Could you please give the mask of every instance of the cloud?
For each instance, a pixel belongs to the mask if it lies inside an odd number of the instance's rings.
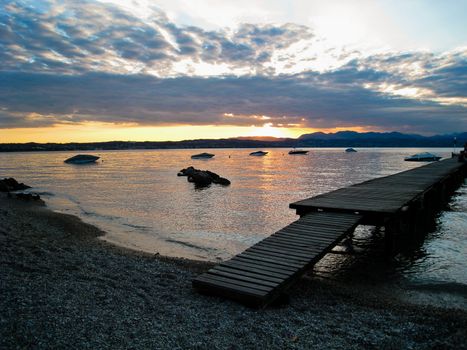
[[[454,105],[467,107],[467,48],[441,54],[425,53],[413,53],[377,55],[351,62],[348,66],[363,72],[371,71],[378,74],[371,79],[367,79],[367,87],[390,95],[407,97],[423,101],[429,101],[444,105]]]
[[[79,74],[85,72],[102,72],[114,74],[150,74],[160,76],[195,73],[196,62],[203,62],[214,65],[222,63],[227,65],[230,69],[241,68],[249,72],[254,72],[270,59],[273,51],[284,49],[299,41],[310,40],[313,36],[308,27],[291,24],[285,24],[280,26],[244,24],[234,32],[226,30],[215,31],[207,31],[194,27],[181,28],[170,22],[163,12],[154,8],[149,19],[141,19],[117,6],[86,1],[77,3],[73,1],[40,1],[29,5],[22,2],[7,4],[0,13],[0,37],[3,48],[1,70],[17,70],[35,72],[50,72],[66,74]],[[194,66],[182,72],[173,71],[174,63],[188,59]]]
[[[11,2],[0,9],[0,128],[31,127],[94,122],[146,125],[271,125],[287,127],[293,125],[318,128],[361,126],[378,129],[431,133],[467,129],[467,48],[439,54],[420,52],[365,54],[345,48],[325,47],[309,27],[293,24],[243,24],[232,30],[207,31],[198,27],[180,27],[171,22],[161,10],[152,8],[142,17],[116,6],[88,1],[78,3],[66,1]],[[331,63],[323,65],[323,57]]]
[[[191,125],[254,125],[261,126],[267,123],[283,126],[291,124],[319,128],[357,125],[388,129],[433,133],[442,130],[447,131],[466,129],[465,107],[451,106],[399,97],[389,97],[382,93],[364,88],[354,83],[348,71],[346,81],[335,72],[327,74],[309,73],[305,76],[255,77],[219,77],[215,78],[183,77],[164,79],[142,75],[113,75],[96,73],[74,76],[22,73],[4,73],[0,82],[0,108],[4,108],[0,120],[0,127],[41,126],[63,123],[82,123],[88,121],[150,125],[186,124]],[[36,112],[36,120],[27,117]],[[354,74],[360,77],[361,71]]]

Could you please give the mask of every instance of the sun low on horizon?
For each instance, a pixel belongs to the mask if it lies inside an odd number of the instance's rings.
[[[22,143],[33,142],[42,143],[97,142],[120,141],[178,141],[198,139],[224,139],[241,137],[258,138],[266,137],[279,138],[297,138],[302,135],[319,131],[329,133],[346,130],[362,132],[366,129],[350,127],[346,128],[324,129],[319,130],[310,128],[284,128],[267,126],[259,127],[252,126],[248,127],[214,126],[176,126],[154,127],[128,127],[91,123],[78,126],[58,126],[42,128],[27,128],[11,129],[4,135],[0,138],[2,143]]]
[[[41,0],[37,1],[13,1],[0,5],[0,143],[49,142],[93,142],[118,140],[139,141],[169,141],[250,137],[296,138],[303,134],[315,132],[358,131],[394,131],[429,135],[467,130],[467,91],[464,82],[467,71],[467,36],[462,15],[467,9],[467,5],[451,0],[442,3],[415,1],[364,0],[353,3],[341,0],[321,1],[239,1],[233,6],[231,2],[202,0],[190,4],[181,0],[133,1],[94,0],[85,2]]]

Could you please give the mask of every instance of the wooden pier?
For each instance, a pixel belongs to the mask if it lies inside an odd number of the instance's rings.
[[[385,227],[387,246],[392,248],[400,237],[410,235],[422,230],[428,215],[432,216],[445,205],[454,191],[462,184],[467,173],[467,164],[458,162],[454,158],[437,162],[392,175],[371,180],[290,204],[291,208],[295,209],[301,218],[261,241],[231,259],[216,266],[193,280],[193,287],[201,292],[227,297],[255,307],[264,307],[272,302],[343,239],[351,235],[357,225],[362,224],[381,226]]]

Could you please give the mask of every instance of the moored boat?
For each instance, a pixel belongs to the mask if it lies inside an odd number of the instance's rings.
[[[348,148],[344,151],[348,153],[354,152],[356,152],[358,151],[353,148]]]
[[[100,157],[92,155],[83,154],[79,154],[65,160],[64,162],[70,164],[84,164],[96,162]]]
[[[423,152],[421,153],[415,154],[409,157],[405,157],[404,160],[407,161],[420,161],[424,162],[437,161],[441,159],[443,157],[427,152]]]
[[[303,155],[308,153],[309,152],[308,150],[294,149],[290,151],[289,150],[288,154],[293,155],[301,155],[299,154]]]
[[[192,159],[209,159],[215,156],[214,154],[209,154],[211,153],[202,152],[204,153],[196,154],[191,156]]]
[[[254,151],[256,152],[251,152],[250,155],[253,156],[266,156],[264,155],[268,154],[268,152],[262,151]]]

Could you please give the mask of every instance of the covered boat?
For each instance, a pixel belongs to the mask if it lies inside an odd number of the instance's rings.
[[[67,159],[64,161],[65,163],[74,164],[84,164],[96,162],[100,157],[92,155],[83,154],[79,154]]]
[[[427,152],[423,152],[411,156],[409,157],[405,157],[404,160],[407,161],[427,161],[425,162],[433,161],[437,161],[441,159],[443,157]]]
[[[294,149],[288,152],[288,154],[292,155],[303,154],[307,154],[309,151],[308,150]]]
[[[262,151],[254,151],[256,152],[251,152],[250,155],[253,156],[266,156],[264,155],[268,154],[268,152]]]
[[[202,152],[204,153],[196,154],[191,156],[192,159],[207,159],[211,158],[215,156],[214,154],[209,154],[211,153]]]
[[[353,148],[348,148],[344,151],[348,153],[354,152],[356,152],[358,151]]]

